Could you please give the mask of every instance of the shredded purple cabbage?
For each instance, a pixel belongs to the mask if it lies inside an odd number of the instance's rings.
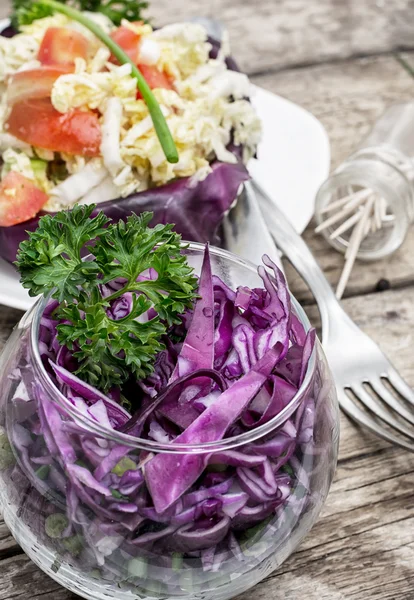
[[[24,356],[15,375],[19,383],[13,401],[14,421],[12,442],[19,458],[12,475],[18,480],[24,473],[26,485],[37,499],[38,491],[47,488],[52,513],[64,513],[66,529],[52,542],[63,552],[67,540],[80,535],[84,543],[76,558],[89,568],[99,567],[102,573],[116,563],[122,572],[125,555],[145,560],[152,569],[171,566],[174,557],[181,556],[181,572],[196,560],[205,573],[216,573],[230,557],[242,564],[245,549],[267,533],[285,538],[310,502],[309,474],[313,470],[317,397],[309,391],[293,414],[269,434],[235,448],[205,453],[155,453],[139,451],[95,434],[87,426],[69,416],[63,407],[50,400],[41,385],[30,376],[30,360]],[[199,296],[192,311],[184,315],[182,324],[171,327],[165,349],[156,360],[154,373],[147,379],[104,395],[72,374],[76,367],[70,351],[59,346],[54,316],[55,302],[50,302],[41,319],[39,345],[42,360],[55,386],[86,418],[115,432],[119,430],[166,445],[219,443],[266,424],[288,406],[303,383],[315,345],[315,331],[306,332],[291,308],[290,298],[283,275],[267,256],[263,260],[270,270],[258,269],[265,288],[231,290],[213,274],[207,247],[199,282]],[[120,299],[119,305],[108,308],[123,317],[129,306],[128,298]]]
[[[134,212],[138,214],[147,211],[153,212],[154,216],[150,225],[175,223],[175,229],[185,240],[218,243],[217,231],[225,213],[229,210],[236,198],[241,185],[249,179],[247,170],[241,163],[231,164],[216,162],[212,164],[212,171],[205,180],[192,185],[187,177],[162,186],[134,194],[126,198],[99,203],[99,210],[115,221],[124,219]],[[44,213],[40,212],[34,219],[9,227],[0,227],[0,256],[10,262],[15,261],[19,244],[27,237],[27,233],[37,230],[39,219]]]

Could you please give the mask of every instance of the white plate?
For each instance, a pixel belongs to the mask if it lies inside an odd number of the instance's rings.
[[[328,137],[321,123],[310,113],[293,103],[254,85],[252,101],[263,122],[264,136],[258,150],[258,159],[250,161],[250,172],[280,206],[300,234],[310,221],[314,211],[314,201],[317,190],[329,173],[330,159],[330,150]],[[0,259],[0,303],[26,311],[34,302],[20,285],[18,276],[12,266]],[[0,20],[0,32],[9,22]]]
[[[262,88],[253,85],[254,91],[252,102],[263,122],[263,139],[258,149],[258,160],[252,160],[249,166],[250,173],[279,206],[299,233],[303,232],[313,216],[315,196],[320,186],[329,174],[330,162],[330,146],[328,136],[322,124],[310,113],[301,107]]]

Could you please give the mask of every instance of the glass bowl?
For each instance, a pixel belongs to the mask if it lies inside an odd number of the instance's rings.
[[[328,493],[337,460],[339,420],[334,383],[319,343],[315,347],[302,385],[292,400],[273,420],[244,434],[205,445],[173,445],[138,439],[104,427],[87,416],[67,400],[55,386],[42,361],[38,338],[47,301],[42,298],[22,319],[9,340],[2,354],[0,389],[0,500],[5,522],[22,548],[41,569],[66,588],[89,600],[161,598],[165,599],[224,600],[234,597],[259,582],[275,569],[292,553],[315,522]],[[223,462],[228,464],[229,451],[248,461],[257,461],[250,469],[266,481],[266,467],[274,473],[267,501],[241,498],[227,490],[220,490],[227,509],[218,509],[212,526],[205,511],[205,523],[194,531],[191,503],[189,521],[183,506],[179,517],[160,515],[146,505],[148,495],[144,478],[145,463],[157,454],[170,454],[173,458],[208,462],[209,477],[217,480],[219,486]],[[262,287],[256,267],[223,250],[211,248],[212,271],[234,290],[237,286]],[[204,245],[193,243],[184,251],[196,272],[200,273]],[[293,297],[292,310],[307,331],[310,327],[309,320]],[[92,462],[95,469],[94,489],[81,483]],[[111,487],[110,499],[99,487],[99,480]],[[265,458],[256,450],[265,444],[268,449]]]

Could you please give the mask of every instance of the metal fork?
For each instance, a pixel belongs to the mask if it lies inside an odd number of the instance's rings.
[[[279,247],[305,281],[315,296],[321,315],[323,335],[322,343],[337,385],[339,403],[344,412],[356,421],[384,439],[414,452],[414,426],[414,409],[408,409],[409,405],[414,406],[414,392],[403,379],[374,341],[359,329],[341,307],[331,287],[306,244],[287,219],[257,182],[253,180],[251,184],[255,190],[268,227]],[[387,430],[383,424],[389,425]]]
[[[337,385],[339,403],[344,412],[356,421],[384,439],[414,452],[414,445],[402,437],[398,437],[379,423],[384,422],[391,428],[414,442],[414,427],[410,429],[404,422],[414,425],[414,411],[409,410],[402,404],[401,399],[414,406],[414,392],[401,377],[380,349],[348,316],[341,307],[323,273],[307,246],[272,200],[256,181],[246,185],[253,197],[252,202],[254,207],[254,192],[256,191],[259,204],[267,225],[277,244],[309,286],[315,297],[321,314],[323,333],[323,345]],[[207,18],[191,19],[206,28],[210,36],[218,40],[222,39],[224,27],[218,20]],[[355,399],[369,410],[363,410],[355,403]],[[397,420],[394,413],[398,414],[404,421]],[[354,401],[350,394],[354,394]]]

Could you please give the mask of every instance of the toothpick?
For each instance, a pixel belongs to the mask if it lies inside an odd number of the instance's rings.
[[[325,221],[320,224],[315,230],[316,233],[320,233],[320,232],[341,220],[341,219],[346,217],[350,214],[361,204],[365,201],[365,197],[357,197],[348,203],[345,208],[344,208],[336,214],[330,217]]]
[[[348,250],[345,265],[338,284],[336,292],[336,296],[340,301],[347,285],[359,248],[364,237],[364,232],[374,204],[375,199],[372,196],[367,202],[363,210],[363,213],[359,221],[354,228],[350,237]]]
[[[368,235],[372,227],[372,220],[373,219],[369,218],[368,219],[366,222],[364,230],[363,237],[364,238]]]
[[[340,208],[344,206],[350,201],[357,197],[364,198],[368,198],[373,191],[369,189],[364,189],[357,192],[353,192],[346,196],[342,198],[327,205],[321,212],[321,214],[325,214],[331,212],[337,208]]]
[[[359,221],[362,215],[362,211],[358,210],[355,214],[343,223],[335,230],[329,235],[330,239],[335,239],[340,235],[351,228],[353,226]]]
[[[350,238],[348,243],[348,247],[346,249],[345,254],[345,258],[346,260],[352,249],[351,238]],[[357,221],[359,222],[363,215],[366,204],[363,208],[361,205],[358,209],[358,213],[360,214],[360,219]],[[352,233],[351,236],[352,238]]]
[[[374,206],[374,221],[376,226],[376,230],[380,229],[382,224],[381,211],[381,202],[384,198],[377,198],[377,199]]]
[[[320,215],[327,215],[327,218],[318,225],[314,232],[320,233],[331,227],[336,227],[329,235],[329,240],[334,240],[352,228],[349,238],[348,246],[345,253],[345,264],[338,285],[336,293],[338,300],[342,297],[349,279],[354,264],[363,240],[371,233],[376,233],[385,225],[395,220],[395,215],[389,212],[386,200],[371,188],[364,188],[354,192],[351,184],[342,187],[342,191],[347,195],[330,203],[321,210]],[[399,161],[398,166],[408,179],[414,180],[414,161],[408,165],[406,161]],[[393,154],[384,150],[382,157],[384,161],[389,161],[391,156],[395,162],[396,158]]]

